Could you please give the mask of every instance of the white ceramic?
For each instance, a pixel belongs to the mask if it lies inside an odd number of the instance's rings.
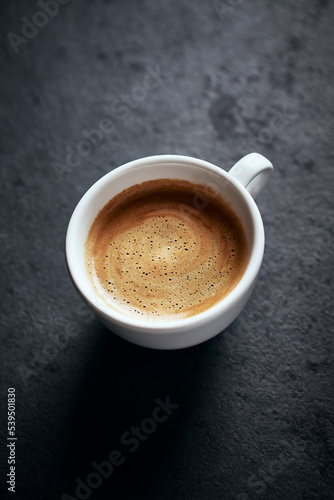
[[[244,307],[252,292],[262,261],[264,249],[264,231],[261,216],[254,199],[266,186],[273,171],[273,166],[267,159],[255,152],[244,157],[227,172],[221,168],[205,161],[186,156],[172,155],[153,156],[132,161],[106,174],[91,187],[82,198],[75,209],[70,220],[66,237],[66,259],[69,272],[75,286],[82,297],[95,312],[104,325],[119,336],[141,346],[159,349],[175,349],[189,347],[208,340],[222,331],[235,319]],[[142,182],[160,178],[172,178],[186,180],[207,185],[221,194],[230,204],[241,219],[246,232],[249,250],[249,261],[245,273],[238,284],[229,295],[208,310],[187,318],[173,321],[150,321],[129,317],[112,309],[99,298],[91,284],[85,269],[84,246],[90,228],[97,214],[109,200],[126,188]]]

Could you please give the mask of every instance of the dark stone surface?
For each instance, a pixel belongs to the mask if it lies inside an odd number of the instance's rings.
[[[334,450],[333,405],[333,120],[334,2],[324,1],[185,1],[72,1],[60,7],[55,17],[36,15],[42,9],[35,0],[1,3],[1,224],[0,229],[1,281],[1,479],[2,497],[28,500],[69,498],[157,500],[257,500],[305,500],[334,498],[333,458]],[[106,172],[130,160],[153,154],[174,153],[200,157],[228,169],[244,154],[254,150],[266,155],[276,166],[273,180],[257,202],[264,218],[267,242],[263,266],[252,298],[238,319],[220,335],[200,346],[176,352],[158,352],[131,345],[106,330],[83,304],[67,276],[63,250],[65,230],[73,209],[88,187]],[[6,490],[7,459],[6,400],[7,387],[15,387],[17,400],[16,497]],[[68,147],[76,148],[84,137],[82,131],[97,128],[104,118],[111,119],[115,128],[74,167],[63,173],[53,162],[64,163]],[[159,400],[167,400],[180,406],[139,445],[120,442],[121,436],[133,426],[145,425],[149,433],[149,418]],[[76,478],[95,480],[93,462],[105,461],[115,448],[126,458],[93,492],[75,494]],[[23,16],[43,25],[24,42],[8,38],[9,31],[22,36]],[[141,88],[150,68],[161,72],[156,87],[144,94]]]

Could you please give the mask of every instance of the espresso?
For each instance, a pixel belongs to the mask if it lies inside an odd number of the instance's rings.
[[[102,299],[112,308],[126,315],[151,320],[174,320],[193,316],[210,308],[230,293],[240,280],[247,266],[248,252],[245,233],[240,220],[228,204],[210,188],[186,181],[161,179],[141,183],[123,191],[108,202],[96,217],[89,232],[85,246],[86,269],[93,286]]]

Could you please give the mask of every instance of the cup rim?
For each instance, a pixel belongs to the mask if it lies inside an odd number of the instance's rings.
[[[81,198],[74,209],[67,228],[65,240],[65,259],[69,274],[76,289],[89,306],[105,319],[124,327],[156,334],[169,332],[171,333],[175,330],[194,328],[227,312],[239,299],[245,295],[255,280],[259,271],[263,259],[265,238],[262,218],[256,203],[245,187],[236,179],[226,171],[210,162],[189,156],[165,154],[149,156],[128,162],[105,174],[92,185]],[[92,291],[95,295],[94,300],[91,300],[92,293],[88,293],[83,285],[78,274],[73,270],[74,248],[75,243],[74,238],[75,228],[87,204],[94,198],[105,183],[128,172],[147,164],[168,163],[181,163],[204,168],[223,177],[238,190],[246,202],[251,216],[254,230],[254,240],[246,270],[238,283],[228,295],[206,310],[186,318],[171,320],[152,321],[128,316],[111,308],[101,300],[92,288]]]

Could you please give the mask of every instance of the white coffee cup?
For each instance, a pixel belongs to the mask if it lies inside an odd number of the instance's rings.
[[[250,297],[262,262],[264,250],[264,230],[261,216],[254,199],[265,188],[273,172],[273,165],[259,153],[251,153],[242,158],[228,172],[206,161],[185,156],[173,155],[153,156],[132,161],[106,174],[89,189],[76,206],[69,223],[66,238],[66,259],[69,272],[75,286],[82,297],[95,312],[103,324],[113,332],[131,342],[142,346],[159,349],[175,349],[189,347],[205,341],[220,333],[237,317]],[[90,281],[85,268],[85,243],[90,228],[99,211],[116,195],[125,189],[138,183],[163,178],[180,179],[209,186],[221,195],[232,207],[241,220],[247,237],[249,252],[248,265],[241,279],[234,289],[223,299],[215,305],[201,313],[186,318],[173,321],[149,321],[128,316],[109,307],[97,294]]]

